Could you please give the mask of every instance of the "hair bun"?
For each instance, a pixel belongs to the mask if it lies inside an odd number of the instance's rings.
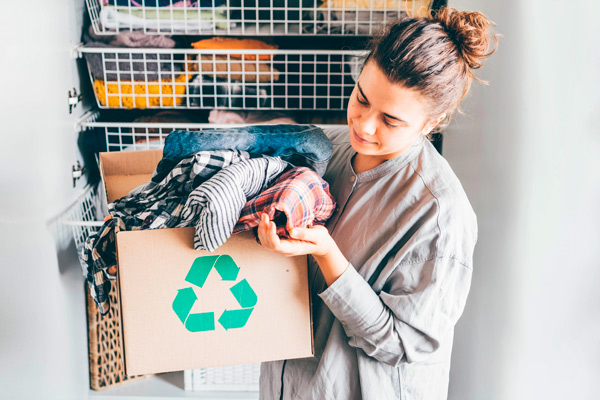
[[[483,64],[483,59],[491,55],[497,49],[497,35],[494,35],[495,45],[493,49],[488,53],[490,33],[490,27],[495,24],[491,21],[480,12],[459,11],[452,8],[444,7],[432,15],[431,20],[440,24],[444,29],[450,38],[456,45],[458,50],[468,67],[472,69],[479,69]]]

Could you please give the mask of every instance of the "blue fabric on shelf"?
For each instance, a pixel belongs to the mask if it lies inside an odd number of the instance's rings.
[[[163,159],[174,160],[182,159],[200,151],[226,150],[243,150],[248,152],[253,156],[270,156],[279,157],[295,166],[305,166],[313,169],[322,177],[332,153],[333,145],[320,128],[313,125],[302,125],[282,124],[280,125],[256,125],[241,127],[210,129],[199,131],[173,131],[166,137],[163,152]]]

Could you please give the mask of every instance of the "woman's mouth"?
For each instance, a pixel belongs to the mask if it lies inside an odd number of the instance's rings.
[[[354,129],[352,129],[354,137],[355,137],[356,141],[357,141],[362,144],[377,144],[374,142],[372,142],[364,139],[359,136]]]

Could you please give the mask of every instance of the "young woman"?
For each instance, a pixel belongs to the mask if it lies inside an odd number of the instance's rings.
[[[261,366],[260,395],[262,399],[443,399],[447,397],[450,361],[454,327],[464,308],[471,281],[472,257],[477,234],[476,218],[460,183],[448,164],[425,138],[454,112],[469,89],[473,69],[479,68],[488,53],[490,21],[480,13],[443,9],[432,17],[400,20],[388,26],[380,37],[375,39],[348,104],[348,129],[327,132],[335,146],[325,177],[337,204],[337,211],[325,227],[317,226],[293,230],[290,240],[279,239],[275,231],[275,224],[263,214],[258,233],[263,246],[288,256],[310,254],[309,271],[313,309],[315,357],[265,363]]]

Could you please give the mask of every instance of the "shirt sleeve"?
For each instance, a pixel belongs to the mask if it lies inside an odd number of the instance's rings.
[[[450,257],[438,257],[406,263],[396,266],[384,288],[380,293],[376,293],[352,265],[330,286],[319,295],[342,325],[349,340],[349,345],[361,349],[370,356],[382,362],[395,366],[403,362],[423,361],[439,348],[440,341],[453,328],[463,311],[470,286],[471,276],[471,268]]]

